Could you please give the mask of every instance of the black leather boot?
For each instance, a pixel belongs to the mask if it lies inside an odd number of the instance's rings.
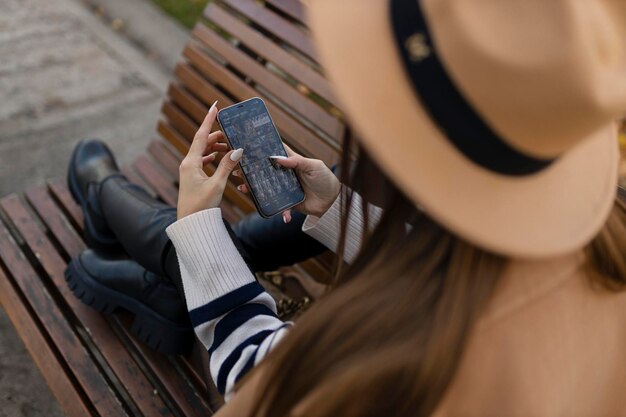
[[[99,203],[99,189],[102,181],[114,175],[121,176],[118,166],[112,153],[104,143],[98,140],[85,140],[78,143],[73,152],[69,163],[67,180],[70,191],[76,202],[81,206],[84,216],[84,238],[89,247],[96,249],[100,252],[113,254],[121,252],[121,247],[114,234],[108,226]]]
[[[165,231],[167,227],[176,221],[176,209],[167,205],[152,197],[141,187],[128,181],[124,177],[112,176],[103,181],[100,186],[99,202],[109,227],[118,238],[125,252],[134,260],[147,269],[161,276],[165,276],[174,282],[179,280],[180,273],[175,253],[172,249],[172,244]]]
[[[184,302],[176,287],[171,283],[144,268],[132,260],[116,259],[107,258],[91,250],[86,250],[71,261],[65,273],[69,287],[82,302],[103,313],[110,314],[121,307],[135,315],[131,330],[144,342],[155,350],[167,354],[183,354],[188,352],[194,340],[194,334]]]

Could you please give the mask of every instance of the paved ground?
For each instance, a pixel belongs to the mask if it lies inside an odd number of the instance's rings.
[[[43,183],[46,179],[63,175],[72,147],[80,138],[97,137],[107,140],[123,163],[128,162],[145,148],[147,141],[153,136],[162,95],[169,79],[169,74],[188,34],[161,14],[146,0],[0,0],[0,196],[19,190],[30,184]],[[61,416],[61,412],[6,316],[0,308],[0,416]]]

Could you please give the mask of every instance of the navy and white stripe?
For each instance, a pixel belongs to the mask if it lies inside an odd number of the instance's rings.
[[[176,248],[189,314],[196,333],[210,355],[210,373],[219,390],[228,400],[237,381],[264,358],[285,334],[291,325],[277,318],[275,302],[256,281],[234,244],[223,223],[220,209],[210,209],[183,218],[167,228],[167,233]]]
[[[283,336],[290,324],[282,322],[276,315],[276,305],[271,296],[264,291],[263,287],[255,281],[190,311],[190,316],[196,333],[207,349],[210,357],[210,372],[219,391],[228,397],[236,383],[274,347]]]
[[[176,249],[189,313],[196,334],[210,354],[210,373],[217,387],[227,400],[231,397],[235,384],[265,357],[287,333],[292,323],[285,323],[277,318],[275,302],[256,281],[234,244],[223,222],[220,209],[208,209],[186,217],[169,226],[166,231]],[[305,232],[320,241],[332,250],[336,248],[339,236],[338,220],[340,215],[339,198],[325,215],[313,222],[307,219]],[[346,258],[348,263],[359,250],[361,233],[363,226],[358,210],[351,210],[348,228],[348,242]],[[370,217],[376,223],[380,217],[374,209]]]

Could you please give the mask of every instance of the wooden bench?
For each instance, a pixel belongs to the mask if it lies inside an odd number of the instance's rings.
[[[72,295],[64,279],[64,270],[68,261],[86,247],[82,237],[82,214],[68,192],[64,179],[55,179],[42,186],[31,187],[20,195],[13,194],[0,199],[0,301],[67,416],[210,416],[223,402],[213,387],[206,388],[201,377],[201,366],[189,357],[169,357],[152,351],[131,332],[129,315],[122,313],[104,316],[84,305]],[[256,95],[264,99],[286,142],[305,155],[320,158],[330,165],[337,162],[345,128],[330,86],[320,70],[306,24],[305,10],[299,0],[221,0],[208,5],[200,23],[195,27],[162,107],[162,117],[157,126],[159,137],[151,141],[146,152],[123,170],[129,179],[141,185],[170,205],[176,204],[178,165],[210,104],[219,99],[221,107]],[[319,294],[328,279],[332,257],[327,254],[276,274],[269,273],[268,286],[277,298],[300,297],[305,293],[312,298]],[[225,216],[231,223],[255,209],[252,202],[229,183],[222,208]],[[285,280],[284,274],[295,278]]]

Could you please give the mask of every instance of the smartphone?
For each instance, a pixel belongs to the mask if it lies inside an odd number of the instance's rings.
[[[240,162],[241,171],[257,209],[262,217],[269,218],[304,201],[305,195],[301,184],[294,171],[285,169],[274,162],[269,156],[288,156],[283,144],[263,99],[256,97],[222,109],[218,112],[217,119],[231,149],[244,148],[243,156]]]

